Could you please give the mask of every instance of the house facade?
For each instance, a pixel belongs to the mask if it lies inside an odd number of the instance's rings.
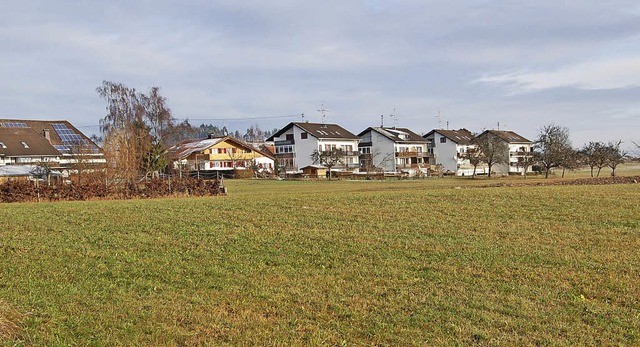
[[[168,151],[169,158],[173,161],[175,169],[190,171],[231,171],[237,169],[255,169],[259,171],[266,171],[271,172],[274,167],[274,158],[268,153],[253,147],[245,142],[229,136],[221,137],[212,137],[204,139],[187,140],[170,148]]]
[[[498,130],[486,130],[477,137],[490,136],[494,136],[507,144],[508,152],[508,164],[497,164],[492,169],[497,173],[505,175],[512,174],[525,174],[524,169],[519,164],[524,158],[532,156],[532,146],[533,142],[512,131]],[[533,172],[533,169],[530,165],[527,169],[527,173]]]
[[[360,153],[360,162],[362,171],[405,172],[412,174],[422,171],[426,173],[429,167],[429,150],[428,141],[412,131],[406,128],[390,127],[370,127],[358,134],[361,140],[358,146]]]
[[[69,172],[76,170],[81,166],[85,169],[91,169],[107,163],[100,148],[91,140],[66,120],[49,121],[0,119],[0,165],[32,165],[45,163],[48,167]]]
[[[334,149],[341,149],[344,155],[343,159],[343,163],[332,167],[332,170],[358,171],[360,166],[358,149],[359,137],[336,124],[329,124],[302,122],[292,122],[277,132],[266,141],[273,141],[275,148],[275,155],[279,166],[289,173],[298,172],[304,167],[310,166],[319,163],[313,163],[312,154],[316,151],[322,152]]]
[[[424,137],[430,144],[430,150],[433,154],[432,159],[432,164],[440,165],[444,173],[453,173],[458,176],[468,176],[473,175],[474,168],[465,157],[465,153],[475,150],[476,146],[473,143],[474,135],[467,129],[450,130],[440,129],[434,129],[427,133]],[[476,169],[476,174],[481,174],[485,172],[486,168],[484,165],[479,165]]]

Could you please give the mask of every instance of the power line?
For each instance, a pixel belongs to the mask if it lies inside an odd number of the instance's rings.
[[[296,118],[301,115],[280,115],[278,116],[262,116],[239,118],[187,118],[189,117],[181,118],[174,118],[175,120],[182,121],[188,120],[189,121],[213,121],[211,122],[220,121],[243,121],[254,120],[269,119],[292,118]],[[76,126],[76,128],[88,128],[99,127],[99,124],[93,124],[95,125],[90,125]]]

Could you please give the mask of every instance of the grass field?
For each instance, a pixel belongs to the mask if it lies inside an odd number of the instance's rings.
[[[6,345],[315,345],[346,346],[385,345],[640,345],[640,184],[600,186],[472,187],[494,181],[461,179],[432,179],[411,181],[348,182],[228,181],[229,197],[146,200],[10,204],[0,205],[0,340]]]

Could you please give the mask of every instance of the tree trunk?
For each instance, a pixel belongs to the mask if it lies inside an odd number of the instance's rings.
[[[488,164],[488,175],[489,179],[491,177],[492,169],[492,165],[490,164]]]
[[[546,168],[545,169],[545,179],[547,179],[549,175],[550,168],[548,167]]]
[[[562,173],[562,177],[560,178],[564,178],[565,174],[565,170],[567,169],[563,168]]]

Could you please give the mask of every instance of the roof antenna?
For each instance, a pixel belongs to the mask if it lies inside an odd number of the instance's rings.
[[[449,130],[449,121],[446,121],[446,130]]]
[[[436,116],[437,123],[438,125],[438,129],[442,129],[442,120],[440,110],[438,110],[438,114]]]
[[[301,121],[304,122],[304,113],[301,113]]]
[[[393,120],[393,128],[395,129],[397,125],[397,115],[395,114],[396,110],[395,106],[393,109],[393,113],[395,113],[390,115],[390,116]]]
[[[497,129],[499,132],[500,128],[500,123],[498,120],[497,125]]]
[[[384,115],[382,115],[380,116],[381,120],[381,127],[384,127]]]
[[[321,104],[321,108],[317,110],[319,111],[317,112],[321,112],[322,116],[322,124],[325,124],[326,118],[326,112],[328,112],[328,110],[324,109],[324,104]]]

